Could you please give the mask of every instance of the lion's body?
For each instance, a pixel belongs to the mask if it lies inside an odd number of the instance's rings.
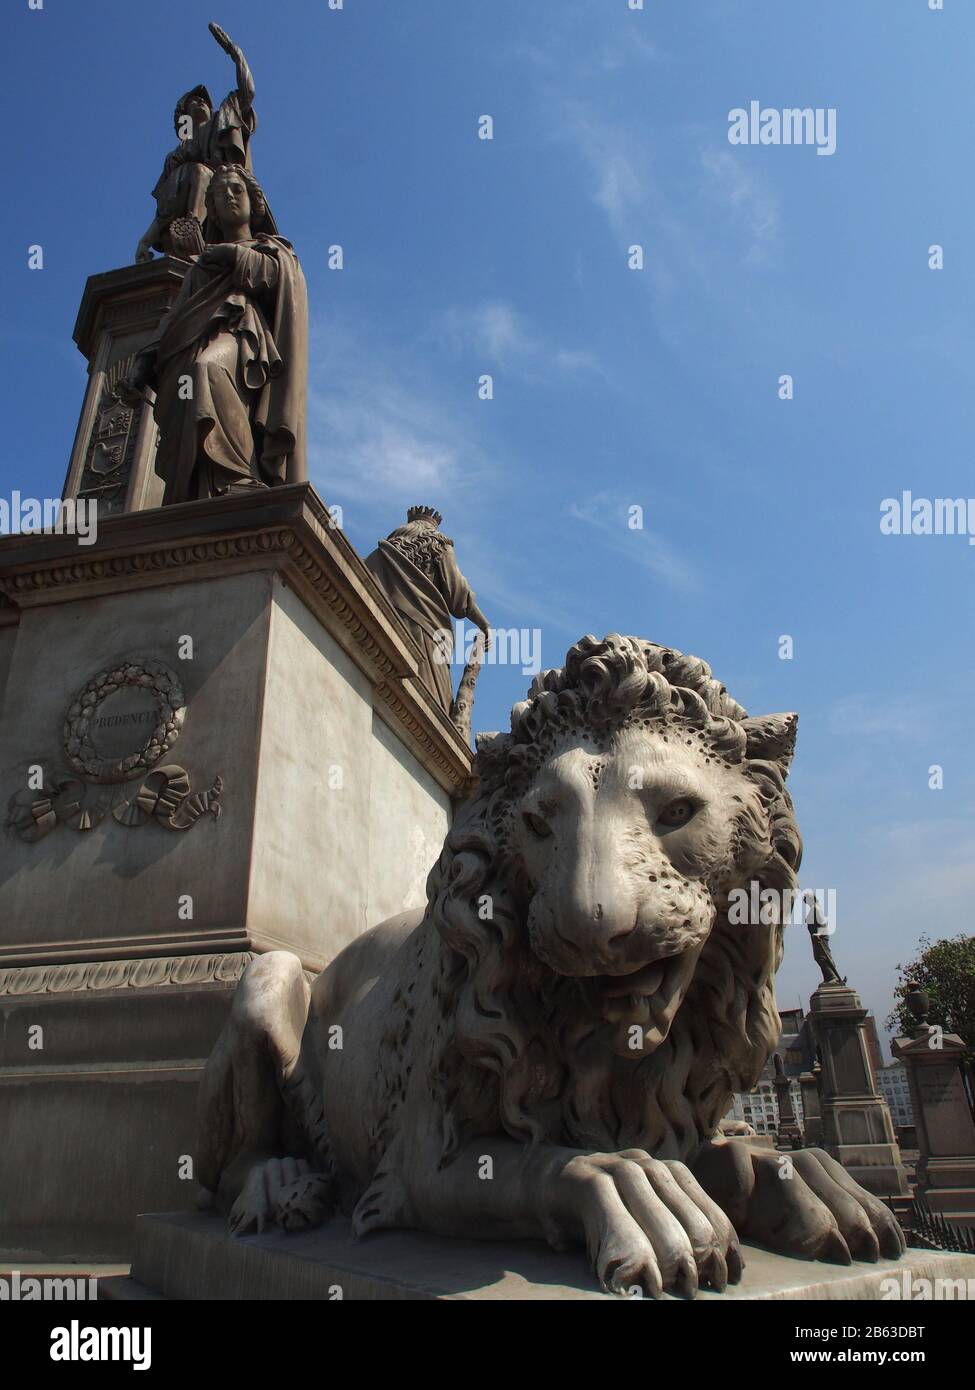
[[[236,1230],[264,1220],[320,1219],[334,1200],[353,1212],[357,1232],[410,1225],[453,1234],[580,1235],[603,1250],[596,1267],[614,1268],[618,1246],[643,1269],[648,1288],[660,1277],[644,1235],[632,1236],[633,1206],[649,1201],[644,1188],[607,1216],[603,1184],[632,1185],[632,1156],[649,1187],[690,1232],[709,1202],[685,1168],[707,1150],[734,1092],[753,1086],[779,1035],[773,983],[782,948],[782,922],[730,925],[728,895],[752,883],[776,890],[794,890],[801,845],[783,780],[794,744],[795,716],[749,720],[700,661],[634,639],[611,637],[600,643],[587,637],[569,653],[565,670],[544,673],[512,717],[512,732],[479,749],[480,789],[460,810],[428,882],[427,907],[383,923],[348,946],[308,988],[297,958],[278,951],[253,962],[240,985],[231,1020],[207,1067],[202,1094],[201,1180],[232,1210]],[[711,1204],[705,1259],[725,1268],[714,1243],[725,1219]]]

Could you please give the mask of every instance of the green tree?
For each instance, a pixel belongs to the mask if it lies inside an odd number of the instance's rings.
[[[970,1069],[975,1061],[975,937],[962,935],[933,942],[924,934],[919,941],[920,953],[909,965],[897,964],[900,979],[895,989],[895,1007],[887,1020],[887,1028],[902,1036],[909,1036],[917,1024],[904,1001],[906,996],[915,985],[926,990],[930,999],[929,1022],[941,1025],[945,1031],[959,1035],[967,1046],[966,1060]]]

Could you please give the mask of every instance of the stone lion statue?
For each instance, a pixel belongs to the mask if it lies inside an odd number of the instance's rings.
[[[398,1226],[469,1238],[542,1237],[557,1247],[583,1245],[605,1290],[621,1293],[721,1289],[741,1276],[740,1237],[799,1257],[846,1261],[899,1255],[906,1245],[893,1215],[820,1149],[792,1154],[792,1178],[781,1180],[779,1154],[718,1132],[734,1091],[752,1088],[778,1037],[773,978],[782,956],[782,925],[731,926],[727,896],[757,880],[763,889],[794,889],[802,846],[785,780],[798,724],[794,714],[749,718],[702,661],[634,637],[579,640],[561,668],[542,673],[512,712],[510,733],[478,739],[479,790],[460,809],[428,882],[427,907],[386,921],[355,940],[310,985],[298,959],[286,951],[266,954],[249,964],[203,1078],[198,1172],[237,1235],[277,1224],[292,1231],[322,1222],[336,1208],[351,1212],[356,1235]]]

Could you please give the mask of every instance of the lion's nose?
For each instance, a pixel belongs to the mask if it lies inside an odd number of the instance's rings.
[[[618,940],[631,934],[637,925],[636,915],[627,925],[625,908],[622,917],[622,926],[618,923],[614,925],[607,917],[603,902],[598,900],[594,905],[592,912],[592,920],[600,929],[600,933],[610,946]],[[618,919],[622,915],[617,911],[616,915]]]
[[[634,915],[633,919],[628,926],[624,926],[611,933],[608,938],[608,944],[612,947],[615,943],[631,935],[638,925],[636,916]]]

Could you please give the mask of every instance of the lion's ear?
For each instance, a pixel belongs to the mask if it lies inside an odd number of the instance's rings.
[[[475,739],[477,771],[483,780],[489,780],[500,773],[503,767],[505,756],[512,741],[511,735],[507,733],[495,732],[491,733],[477,733]]]
[[[740,722],[746,734],[746,758],[777,763],[784,777],[788,773],[794,753],[797,733],[798,717],[797,713],[781,713],[745,719]]]

